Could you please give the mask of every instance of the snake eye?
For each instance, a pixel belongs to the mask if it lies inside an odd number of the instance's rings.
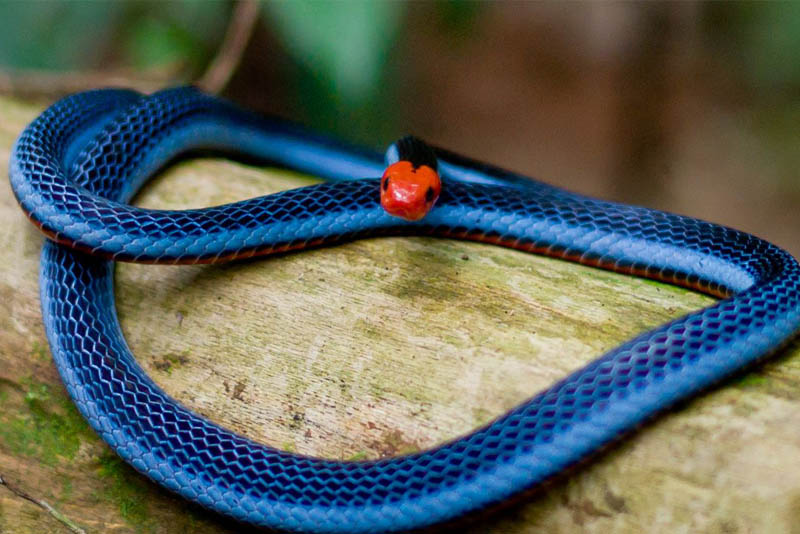
[[[384,181],[383,184],[383,189],[384,191],[388,190],[388,189],[390,178],[387,177]]]
[[[426,192],[425,197],[426,202],[431,203],[434,199],[434,191],[432,187],[429,187]]]

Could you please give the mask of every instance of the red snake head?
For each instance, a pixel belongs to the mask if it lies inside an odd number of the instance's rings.
[[[437,172],[428,165],[422,165],[415,167],[410,161],[402,160],[387,167],[382,177],[381,184],[381,204],[385,211],[391,215],[410,221],[416,221],[422,219],[431,209],[441,193],[441,180]]]

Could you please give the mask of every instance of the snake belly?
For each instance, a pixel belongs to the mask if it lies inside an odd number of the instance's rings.
[[[332,141],[280,121],[258,118],[188,87],[143,96],[127,90],[100,90],[73,95],[54,104],[24,130],[13,149],[9,172],[14,193],[27,216],[47,234],[40,270],[42,312],[51,351],[67,390],[82,414],[116,453],[148,478],[206,507],[248,523],[285,531],[324,533],[373,533],[418,529],[448,522],[496,506],[562,472],[663,410],[776,351],[800,331],[800,266],[787,252],[754,236],[707,222],[653,210],[591,199],[437,149],[444,187],[436,207],[421,221],[409,222],[389,216],[380,208],[378,179],[360,179],[380,175],[386,164],[381,156]],[[428,235],[488,242],[681,285],[723,297],[718,303],[642,334],[603,355],[474,432],[423,452],[374,461],[331,461],[284,452],[239,436],[186,409],[158,388],[137,363],[123,337],[115,312],[112,260],[169,263],[219,262],[379,235]],[[262,159],[326,178],[326,183],[207,209],[176,211],[141,209],[127,203],[146,179],[181,153],[198,150],[228,151]]]

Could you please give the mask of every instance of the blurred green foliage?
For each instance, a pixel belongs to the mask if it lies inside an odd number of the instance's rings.
[[[209,62],[223,36],[233,3],[220,1],[174,0],[163,2],[132,0],[108,1],[44,1],[0,0],[0,68],[7,71],[34,69],[54,71],[119,68],[146,70],[167,65],[175,65],[195,75]],[[369,99],[381,77],[389,50],[398,30],[403,11],[403,3],[360,0],[329,2],[296,0],[262,3],[264,22],[272,27],[285,46],[286,51],[312,76],[345,101],[354,102]]]
[[[214,56],[225,34],[234,4],[228,1],[175,0],[159,2],[137,0],[97,1],[82,0],[48,1],[0,0],[0,74],[34,70],[61,72],[71,71],[146,72],[166,71],[172,74],[173,83],[186,83],[198,78]],[[352,139],[365,140],[369,131],[392,124],[392,113],[384,111],[378,123],[378,102],[386,95],[384,77],[391,49],[401,25],[405,8],[404,3],[363,0],[329,2],[293,0],[261,3],[261,22],[281,43],[284,51],[293,61],[294,92],[301,119],[316,127],[342,134]],[[263,54],[265,62],[281,51],[265,50]]]
[[[797,97],[800,92],[800,2],[757,2],[711,3],[706,7],[704,21],[706,38],[721,60],[745,87],[744,95],[740,97],[748,102],[747,117],[775,160],[782,187],[789,191],[800,192],[800,182],[796,171],[800,166],[800,127],[800,101]]]
[[[302,0],[290,2],[266,2],[264,8],[290,53],[317,79],[329,87],[343,99],[350,102],[358,102],[370,98],[375,86],[380,80],[390,46],[398,32],[403,6],[400,2],[377,2],[361,1],[323,3]]]
[[[103,52],[99,45],[107,41],[112,35],[115,22],[123,5],[114,3],[73,3],[8,1],[0,4],[0,66],[6,69],[17,69],[28,68],[54,70],[69,70],[95,64],[102,59]]]
[[[706,33],[715,48],[734,68],[739,69],[745,80],[762,89],[771,87],[800,84],[800,2],[736,2],[732,3],[711,3],[706,6],[704,19]]]
[[[380,104],[394,101],[393,86],[387,82],[387,73],[391,68],[391,49],[397,38],[405,10],[402,2],[355,0],[339,2],[323,2],[311,0],[297,0],[289,2],[266,2],[261,5],[265,23],[275,32],[289,56],[294,60],[295,66],[291,82],[299,120],[316,128],[333,133],[346,139],[378,147],[397,134],[394,126],[397,122],[396,107]]]
[[[119,32],[122,37],[123,53],[126,62],[137,68],[145,68],[168,64],[184,65],[191,71],[196,72],[202,69],[214,53],[222,38],[230,11],[230,5],[222,2],[202,2],[186,0],[174,1],[166,2],[122,2],[127,6]]]
[[[223,2],[202,2],[186,0],[163,2],[125,1],[106,2],[98,1],[44,1],[0,0],[0,68],[7,71],[35,69],[54,71],[96,70],[110,68],[149,69],[171,63],[186,69],[198,69],[203,67],[218,45],[226,26],[230,4]]]

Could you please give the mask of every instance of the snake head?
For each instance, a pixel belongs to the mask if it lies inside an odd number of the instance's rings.
[[[416,221],[422,219],[431,209],[441,193],[441,180],[437,172],[427,165],[416,167],[409,161],[401,160],[387,167],[381,179],[381,204],[385,211],[391,215],[410,221]]]
[[[410,221],[420,220],[430,211],[440,195],[442,186],[438,171],[437,157],[434,150],[423,141],[413,136],[408,136],[398,140],[388,151],[393,152],[398,161],[388,166],[383,174],[381,182],[381,203],[385,211],[391,215]]]

